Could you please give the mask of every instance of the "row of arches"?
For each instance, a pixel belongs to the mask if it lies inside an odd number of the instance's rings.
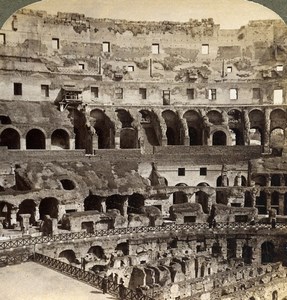
[[[281,186],[287,186],[287,174],[267,174],[261,175],[263,174],[258,174],[254,176],[253,175],[252,179],[255,183],[255,184],[263,187],[266,186],[272,186],[276,187]]]
[[[5,146],[9,149],[21,149],[21,135],[18,129],[14,128],[5,128],[0,135],[0,146]],[[32,129],[27,132],[25,139],[25,143],[26,149],[46,149],[47,145],[46,144],[46,136],[43,130],[39,129]],[[51,150],[66,149],[70,149],[70,136],[67,130],[61,129],[56,129],[51,136]]]

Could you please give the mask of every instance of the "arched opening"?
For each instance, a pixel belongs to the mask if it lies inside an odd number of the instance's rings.
[[[75,189],[75,184],[72,180],[66,179],[62,179],[64,180],[60,180],[62,187],[65,190],[71,190]]]
[[[0,115],[0,124],[5,125],[7,125],[12,124],[11,120],[9,116]]]
[[[266,176],[262,175],[257,175],[252,178],[252,179],[255,183],[255,185],[264,186],[268,185],[267,184],[267,181]]]
[[[281,180],[280,179],[280,175],[278,174],[273,174],[271,177],[271,186],[278,186],[282,185],[280,184]]]
[[[277,291],[273,291],[272,296],[272,300],[278,300],[278,292]]]
[[[213,124],[214,125],[221,125],[223,122],[224,121],[221,113],[215,110],[212,110],[208,112],[207,115],[209,122]]]
[[[41,200],[39,207],[40,220],[44,220],[44,215],[48,215],[52,218],[58,219],[58,200],[55,198],[48,197]]]
[[[145,150],[147,152],[153,153],[152,152],[153,149],[152,146],[159,146],[161,143],[161,137],[162,139],[160,125],[158,117],[155,113],[145,110],[141,110],[140,112],[141,116],[141,120],[140,122],[143,129]]]
[[[45,137],[44,133],[41,130],[37,129],[33,129],[29,131],[26,136],[26,149],[45,149],[46,146]]]
[[[256,207],[258,210],[258,214],[262,214],[266,215],[267,213],[267,200],[266,193],[264,191],[260,191],[260,195],[257,197],[256,198]]]
[[[251,128],[249,131],[250,141],[250,145],[254,146],[259,145],[263,145],[263,135],[261,134],[261,130],[258,128]]]
[[[172,110],[167,110],[162,113],[162,117],[163,117],[166,123],[167,131],[166,130],[167,144],[170,145],[180,145],[181,143],[181,123],[178,117],[175,112],[171,111]]]
[[[120,134],[120,148],[123,149],[129,149],[138,148],[137,133],[137,132],[134,128],[130,127],[128,128],[122,128]]]
[[[242,257],[245,264],[250,264],[252,263],[252,259],[253,253],[252,247],[248,246],[249,245],[244,245],[242,249]]]
[[[116,195],[111,195],[113,196],[109,196],[106,200],[106,204],[107,210],[112,209],[117,209],[122,214],[120,215],[124,215],[124,204],[125,198],[124,196]]]
[[[216,182],[216,186],[219,187],[229,186],[229,180],[227,176],[226,175],[222,176],[222,175],[218,177]]]
[[[51,140],[51,149],[53,150],[57,150],[70,149],[69,135],[65,130],[61,129],[57,129],[52,133]]]
[[[282,109],[276,109],[272,111],[270,115],[270,126],[271,130],[275,129],[276,128],[281,128],[283,129],[287,127],[287,119],[286,112]]]
[[[261,263],[270,263],[275,262],[275,248],[273,243],[268,241],[265,241],[261,246]]]
[[[213,133],[212,140],[212,145],[216,146],[217,145],[226,145],[227,143],[227,139],[226,134],[222,131],[217,131]]]
[[[275,128],[277,129],[272,130],[270,134],[270,147],[273,148],[283,148],[285,140],[285,134],[284,130],[280,128]]]
[[[10,128],[4,129],[0,136],[0,146],[5,146],[9,148],[7,149],[20,149],[20,136],[18,132],[14,129]]]
[[[231,145],[244,145],[244,136],[243,132],[244,130],[243,121],[243,117],[242,112],[236,109],[233,109],[228,112],[228,125],[230,129],[231,139]]]
[[[193,145],[202,145],[203,143],[203,135],[202,130],[203,126],[202,123],[202,119],[198,112],[190,110],[191,111],[187,111],[183,116],[186,120],[186,121],[188,128],[190,143],[188,144]]]
[[[279,202],[280,194],[276,191],[274,191],[271,195],[271,208],[276,210],[277,214],[279,214]]]
[[[61,252],[60,253],[58,257],[60,258],[60,260],[70,264],[75,263],[77,263],[77,260],[75,252],[72,250],[65,250]]]
[[[136,193],[135,193],[128,197],[128,213],[140,213],[140,208],[144,207],[145,201],[144,196],[140,194]]]
[[[26,199],[19,205],[19,209],[17,214],[17,218],[19,222],[20,220],[20,215],[23,214],[29,214],[31,215],[29,221],[30,224],[35,224],[35,219],[36,205],[34,201],[35,200]]]
[[[100,212],[102,212],[102,204],[101,204],[103,200],[101,197],[93,195],[89,195],[89,196],[85,198],[84,203],[84,210],[87,211],[91,211],[96,210]]]
[[[90,116],[91,121],[90,119],[91,124],[94,124],[94,126],[96,133],[98,137],[98,149],[106,149],[115,148],[115,138],[114,140],[115,132],[115,128],[113,122],[100,110],[96,109],[91,111]]]
[[[129,255],[129,247],[127,242],[123,242],[123,243],[118,244],[116,247],[115,251],[118,257]]]
[[[106,257],[104,251],[104,249],[100,246],[92,246],[88,251],[88,253],[92,255],[95,261],[96,260],[105,259]]]
[[[186,203],[188,202],[188,198],[186,194],[187,193],[185,193],[181,191],[176,191],[178,192],[174,192],[173,195],[173,204],[181,204]]]
[[[13,207],[12,204],[2,201],[0,201],[0,217],[2,217],[4,218],[3,225],[4,229],[5,227],[8,228],[11,224],[11,211]]]
[[[209,205],[209,198],[208,194],[202,191],[198,191],[197,193],[196,191],[196,195],[195,197],[196,203],[200,204],[202,207],[203,212],[205,213],[209,213],[210,210]]]

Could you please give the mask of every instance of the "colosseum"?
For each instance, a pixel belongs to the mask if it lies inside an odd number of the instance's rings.
[[[211,18],[181,22],[171,21],[137,21],[87,17],[80,13],[60,12],[56,15],[24,8],[14,13],[0,30],[0,266],[31,259],[101,288],[106,279],[108,293],[121,299],[150,300],[266,300],[287,299],[287,108],[286,104],[287,68],[287,26],[282,20],[252,20],[237,29],[224,29]]]

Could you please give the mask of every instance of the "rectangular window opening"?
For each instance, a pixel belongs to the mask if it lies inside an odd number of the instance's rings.
[[[110,52],[110,42],[103,42],[102,45],[102,51],[105,52]]]
[[[99,88],[97,87],[91,87],[91,94],[93,99],[100,97],[99,96]]]
[[[178,176],[185,176],[185,168],[178,168]]]
[[[52,38],[52,48],[56,50],[59,49],[60,43],[59,39],[57,38]]]
[[[141,95],[141,99],[147,99],[147,89],[145,88],[139,88],[139,94]]]
[[[233,67],[229,66],[227,68],[227,73],[232,73],[232,68]]]
[[[22,83],[14,83],[14,95],[22,95]]]
[[[2,33],[0,33],[0,44],[6,44],[6,35]]]
[[[191,100],[195,99],[195,92],[193,88],[188,88],[187,91],[187,96],[189,100]]]
[[[116,99],[123,99],[123,88],[117,88],[116,87],[115,92]]]
[[[128,72],[134,72],[134,66],[128,66]]]
[[[209,54],[209,44],[202,44],[201,53],[205,55]]]
[[[207,174],[207,168],[205,167],[201,168],[200,169],[200,176],[206,176]]]
[[[41,85],[41,95],[45,97],[49,97],[49,85]]]
[[[81,63],[78,65],[80,70],[84,70],[85,68],[85,64]]]
[[[170,105],[170,90],[164,90],[163,93],[163,105]]]
[[[282,66],[284,65],[277,65],[276,68],[277,71],[282,72],[284,67]]]
[[[273,101],[274,99],[274,104],[283,104],[283,89],[275,89],[274,92],[273,99],[274,97]]]
[[[160,53],[159,44],[152,44],[152,54],[159,54]]]
[[[209,89],[208,91],[208,95],[207,96],[209,100],[216,100],[216,89]]]
[[[260,99],[261,97],[261,92],[260,88],[253,88],[253,97],[252,95],[253,99]]]
[[[238,98],[238,89],[237,88],[233,88],[231,89],[230,90],[230,100],[237,100]]]

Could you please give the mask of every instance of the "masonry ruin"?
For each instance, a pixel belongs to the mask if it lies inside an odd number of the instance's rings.
[[[22,9],[13,15],[0,30],[0,156],[0,239],[56,236],[65,233],[87,233],[86,238],[74,238],[70,241],[36,244],[32,250],[79,267],[85,258],[87,271],[123,280],[125,286],[157,300],[202,299],[284,299],[287,294],[286,276],[287,252],[286,234],[287,222],[287,145],[286,90],[287,28],[282,20],[252,21],[237,30],[222,29],[212,19],[192,20],[185,22],[135,22],[120,20],[88,18],[81,14],[59,12],[56,17],[45,12]]]

